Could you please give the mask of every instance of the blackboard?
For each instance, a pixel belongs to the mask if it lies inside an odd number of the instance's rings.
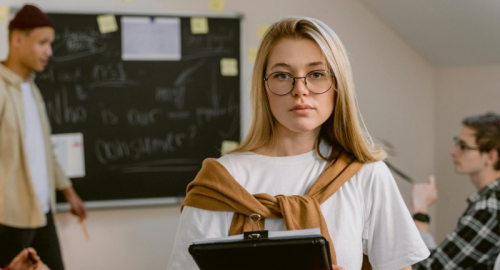
[[[85,176],[72,179],[74,187],[85,202],[177,197],[184,196],[187,184],[192,181],[201,167],[202,160],[209,157],[220,157],[222,140],[240,140],[240,76],[221,76],[221,58],[237,59],[238,67],[240,62],[240,18],[208,18],[209,32],[205,34],[191,34],[190,17],[154,15],[151,20],[162,18],[180,18],[181,59],[177,61],[126,61],[122,59],[122,46],[121,15],[116,15],[118,30],[110,33],[100,34],[96,17],[100,14],[75,14],[49,13],[55,24],[55,39],[53,45],[53,55],[45,71],[37,75],[36,82],[44,98],[53,134],[82,133],[84,145]],[[143,14],[122,16],[144,18]],[[58,194],[58,202],[64,201]]]

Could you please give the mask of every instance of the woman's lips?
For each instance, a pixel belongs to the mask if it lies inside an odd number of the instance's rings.
[[[305,104],[299,104],[301,105],[296,105],[291,108],[290,111],[295,114],[301,115],[306,114],[313,110],[312,106]]]

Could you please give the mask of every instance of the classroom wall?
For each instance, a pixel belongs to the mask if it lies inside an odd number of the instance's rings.
[[[500,65],[492,65],[488,66],[459,67],[449,68],[437,68],[436,73],[436,82],[435,86],[436,100],[436,120],[435,124],[436,136],[435,143],[436,147],[435,151],[436,161],[437,182],[439,197],[436,210],[439,214],[436,218],[436,240],[443,240],[446,234],[455,228],[459,218],[467,206],[466,198],[476,191],[468,176],[459,175],[454,172],[453,160],[449,154],[453,145],[452,138],[460,133],[462,126],[461,122],[463,118],[474,115],[483,114],[488,111],[500,112]]]
[[[244,50],[241,74],[243,79],[242,100],[242,130],[245,135],[250,123],[249,89],[253,64],[245,61],[247,46],[259,46],[256,29],[259,24],[269,24],[281,17],[291,15],[303,15],[320,19],[332,27],[340,37],[348,51],[352,63],[359,104],[367,127],[373,136],[389,141],[395,148],[395,155],[388,158],[392,163],[415,179],[425,179],[427,175],[434,172],[434,68],[404,42],[380,20],[356,0],[311,0],[306,2],[294,0],[252,0],[226,0],[226,12],[240,13],[244,15],[243,30]],[[85,241],[80,227],[76,220],[67,213],[57,213],[56,218],[66,267],[71,270],[102,269],[166,269],[174,238],[179,214],[179,206],[165,206],[122,209],[90,210],[87,225],[91,237],[90,241]],[[37,4],[44,10],[63,10],[105,12],[133,11],[137,12],[198,13],[207,11],[208,0],[133,0],[129,2],[114,0],[38,0]],[[399,186],[405,201],[409,201],[410,185],[396,177]],[[17,0],[2,0],[2,5],[21,6],[25,1]],[[0,37],[0,56],[6,55],[6,41]],[[5,36],[5,24],[0,30],[0,35]]]

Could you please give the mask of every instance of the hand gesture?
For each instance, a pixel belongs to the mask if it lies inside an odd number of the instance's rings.
[[[413,213],[421,212],[422,213],[428,213],[429,208],[437,199],[437,189],[435,183],[435,178],[431,175],[427,182],[414,184],[411,193],[411,198],[413,210]]]

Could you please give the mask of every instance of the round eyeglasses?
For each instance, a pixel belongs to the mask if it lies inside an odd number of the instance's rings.
[[[333,85],[333,80],[334,76],[329,72],[325,70],[313,70],[304,77],[295,77],[291,74],[286,72],[277,72],[271,73],[265,80],[269,89],[272,93],[276,95],[283,96],[289,94],[293,89],[295,85],[297,79],[304,79],[304,83],[307,89],[311,92],[317,94],[321,94],[325,93],[331,89]]]

